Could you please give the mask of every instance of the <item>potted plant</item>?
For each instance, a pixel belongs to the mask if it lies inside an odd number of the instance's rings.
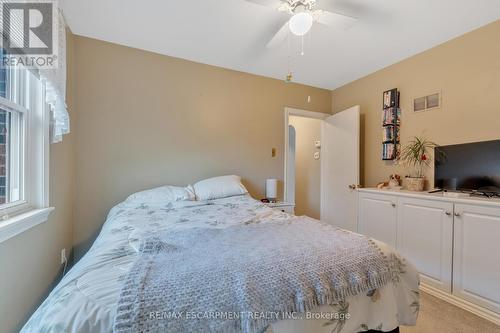
[[[425,171],[431,164],[430,151],[439,146],[435,143],[430,141],[423,137],[416,136],[404,146],[401,151],[401,160],[406,166],[411,167],[410,174],[407,178],[407,189],[413,191],[423,191],[425,186]]]

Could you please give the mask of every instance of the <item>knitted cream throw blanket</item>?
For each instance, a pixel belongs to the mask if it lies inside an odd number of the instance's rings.
[[[367,237],[332,227],[312,219],[302,217],[292,219],[286,223],[267,223],[236,226],[223,229],[193,229],[159,234],[143,243],[138,257],[125,282],[119,301],[114,324],[114,332],[263,332],[271,322],[282,319],[286,313],[308,311],[319,305],[331,304],[348,296],[379,288],[389,282],[395,273],[379,248]]]

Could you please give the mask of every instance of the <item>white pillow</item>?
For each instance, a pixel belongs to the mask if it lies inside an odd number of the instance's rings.
[[[128,202],[132,202],[152,204],[165,204],[169,202],[191,200],[195,200],[194,190],[192,186],[184,187],[171,186],[167,185],[143,191],[132,194],[127,199]]]
[[[209,200],[234,196],[240,195],[248,193],[247,189],[244,186],[241,182],[241,178],[239,176],[231,175],[229,176],[223,176],[206,179],[198,182],[194,184],[194,189],[196,196],[196,200]]]

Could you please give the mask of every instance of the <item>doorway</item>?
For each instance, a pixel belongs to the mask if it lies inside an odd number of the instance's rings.
[[[306,215],[318,219],[320,218],[321,172],[321,154],[320,150],[321,134],[321,119],[291,115],[289,118],[289,147],[288,151],[289,167],[289,181],[288,179],[289,192],[293,197],[295,208],[296,215]]]
[[[298,215],[306,215],[315,218],[320,219],[321,199],[321,147],[315,147],[315,141],[321,142],[321,123],[329,114],[290,108],[285,108],[285,164],[284,201],[295,204],[295,213]],[[315,152],[319,155],[315,158]]]
[[[359,143],[360,131],[359,126],[360,110],[359,105],[333,115],[290,108],[285,108],[285,136],[284,201],[295,204],[296,215],[307,215],[349,230],[357,231],[357,193],[355,189],[359,182]]]

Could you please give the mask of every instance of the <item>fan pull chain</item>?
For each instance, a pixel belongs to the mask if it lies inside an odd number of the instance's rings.
[[[287,57],[288,69],[287,74],[285,80],[285,82],[289,83],[290,82],[293,80],[293,75],[291,71],[291,61],[290,42],[290,32],[288,32],[287,37]]]
[[[304,51],[304,36],[301,36],[301,56],[304,56],[305,52]]]

